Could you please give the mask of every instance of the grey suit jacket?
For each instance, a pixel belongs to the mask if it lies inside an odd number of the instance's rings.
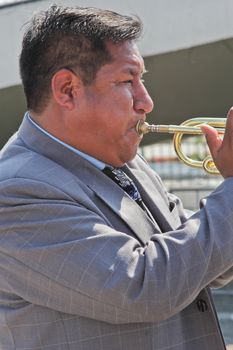
[[[0,349],[9,350],[17,349],[80,350],[184,350],[225,349],[207,286],[211,284],[222,285],[232,279],[233,251],[233,179],[227,179],[203,202],[201,210],[187,220],[179,200],[165,191],[158,176],[138,156],[125,166],[125,170],[135,181],[146,204],[156,220],[156,224],[151,221],[144,211],[105,175],[87,161],[37,130],[28,120],[24,119],[19,131],[2,150],[0,163]]]

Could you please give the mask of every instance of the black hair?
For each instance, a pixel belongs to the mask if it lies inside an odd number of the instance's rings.
[[[112,11],[99,9],[92,7],[83,8],[79,7],[72,8],[53,5],[47,10],[41,12],[33,17],[24,35],[20,60],[20,72],[27,102],[28,109],[40,113],[46,105],[51,92],[50,87],[52,76],[58,71],[63,68],[77,71],[84,84],[91,84],[94,80],[98,69],[103,65],[111,61],[112,58],[106,47],[106,42],[110,41],[116,44],[121,43],[127,40],[135,40],[141,35],[142,27],[141,21],[136,17],[124,16]]]

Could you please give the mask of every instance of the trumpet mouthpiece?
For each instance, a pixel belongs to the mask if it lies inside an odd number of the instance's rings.
[[[149,125],[148,123],[143,121],[144,120],[139,120],[136,126],[136,130],[139,135],[141,135],[145,134],[149,132]]]

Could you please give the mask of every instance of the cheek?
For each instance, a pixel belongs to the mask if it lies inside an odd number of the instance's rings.
[[[133,98],[132,93],[129,87],[116,86],[115,88],[106,93],[105,104],[107,108],[111,109],[112,113],[116,110],[128,110],[132,108],[133,106]]]
[[[133,103],[129,93],[125,88],[124,92],[116,91],[114,93],[111,91],[101,96],[99,96],[99,100],[93,106],[93,117],[94,131],[104,138],[109,140],[107,141],[112,144],[113,142],[126,134],[132,113],[133,107]]]

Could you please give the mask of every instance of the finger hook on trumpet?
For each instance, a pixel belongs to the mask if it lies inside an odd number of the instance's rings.
[[[216,128],[219,134],[224,134],[225,130],[226,118],[193,118],[184,122],[180,125],[150,125],[142,120],[137,123],[136,128],[139,135],[143,135],[150,132],[163,133],[170,133],[174,134],[173,142],[174,148],[179,159],[185,164],[189,166],[196,167],[200,168],[201,166],[207,172],[211,174],[219,174],[219,172],[210,156],[205,157],[202,161],[198,161],[191,158],[183,153],[181,143],[183,135],[198,135],[203,134],[200,125],[203,124],[207,124],[212,126]]]

